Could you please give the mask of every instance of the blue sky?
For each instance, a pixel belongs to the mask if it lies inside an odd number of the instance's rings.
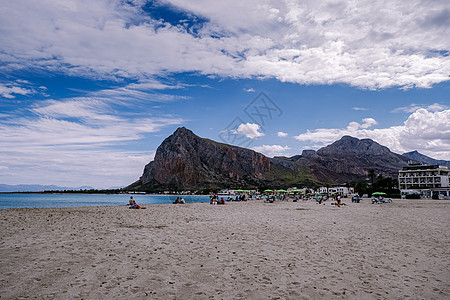
[[[138,179],[145,164],[151,161],[159,144],[179,126],[185,126],[200,136],[251,148],[271,156],[300,154],[303,149],[317,149],[346,135],[373,139],[398,153],[415,150],[435,158],[450,160],[450,28],[450,6],[447,1],[268,1],[206,1],[173,0],[161,1],[67,0],[19,1],[3,1],[0,18],[0,184],[54,184],[73,187],[87,185],[97,188],[122,187]]]

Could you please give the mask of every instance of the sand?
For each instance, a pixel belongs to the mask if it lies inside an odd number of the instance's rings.
[[[329,204],[321,205],[311,201],[268,203],[257,201],[230,203],[224,206],[204,204],[169,205],[149,205],[146,210],[131,210],[126,207],[105,207],[18,209],[0,210],[1,230],[0,257],[1,261],[0,288],[1,299],[217,299],[450,299],[450,201],[420,200],[396,200],[390,204],[371,204],[368,199],[358,205],[346,199],[346,206],[339,208]]]

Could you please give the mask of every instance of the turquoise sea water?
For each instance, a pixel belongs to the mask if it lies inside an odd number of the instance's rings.
[[[93,206],[117,206],[129,204],[130,195],[125,194],[119,195],[89,194],[0,194],[0,209],[17,208],[34,208],[57,207],[70,207]],[[132,195],[135,200],[139,205],[162,204],[170,204],[175,200],[177,196],[157,195]],[[200,203],[209,202],[209,196],[183,196],[183,197],[187,203]]]

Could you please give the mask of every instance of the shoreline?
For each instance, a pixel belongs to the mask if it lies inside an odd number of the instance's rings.
[[[25,208],[0,210],[1,239],[2,268],[0,294],[7,299],[26,297],[68,299],[78,298],[89,299],[121,298],[242,299],[280,298],[289,299],[339,298],[346,299],[401,299],[405,298],[446,299],[450,294],[448,279],[450,275],[450,239],[449,224],[450,202],[439,200],[395,200],[390,204],[353,203],[344,198],[345,206],[319,205],[312,201],[266,203],[262,201],[230,202],[225,205],[211,205],[207,203],[190,203],[183,205],[151,204],[144,210],[133,210],[123,206],[102,206],[58,208]]]

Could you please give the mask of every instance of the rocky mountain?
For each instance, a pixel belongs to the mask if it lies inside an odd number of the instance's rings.
[[[341,184],[346,182],[366,180],[369,170],[374,170],[376,175],[390,176],[396,178],[400,168],[407,165],[409,158],[391,152],[388,148],[368,139],[361,140],[349,136],[345,136],[332,144],[317,150],[304,150],[301,155],[290,157],[279,157],[269,158],[252,150],[220,143],[196,136],[193,132],[181,126],[158,147],[154,160],[145,166],[144,171],[140,179],[126,188],[136,190],[182,190],[236,188],[286,188],[292,186],[316,186],[324,184]]]
[[[423,164],[435,165],[439,165],[446,166],[450,168],[450,161],[442,160],[437,160],[422,154],[417,151],[411,151],[413,152],[404,153],[403,156],[410,158],[410,159]]]
[[[340,183],[351,180],[362,180],[367,177],[368,170],[374,170],[375,174],[396,178],[398,174],[398,170],[407,165],[409,159],[398,154],[391,152],[388,148],[377,143],[370,139],[359,139],[349,136],[345,136],[332,144],[318,150],[317,153],[320,159],[315,161],[320,165],[312,166],[313,168],[330,170],[333,172],[328,177],[333,180]],[[322,179],[326,181],[327,177]]]
[[[291,170],[305,174],[309,174],[309,184],[341,184],[353,181],[362,181],[367,179],[369,170],[374,170],[375,175],[381,175],[388,177],[396,178],[398,174],[398,170],[406,165],[409,159],[398,154],[391,152],[388,148],[377,143],[369,139],[364,139],[360,140],[349,136],[344,136],[339,140],[331,144],[316,151],[312,150],[303,150],[302,154],[288,158],[286,157],[276,157],[271,160],[272,165],[280,168],[284,168],[285,172]],[[286,184],[295,185],[301,185],[294,182],[285,182]]]
[[[224,144],[207,139],[201,138],[182,126],[176,130],[172,135],[165,139],[156,152],[154,160],[145,166],[143,174],[140,179],[131,186],[134,189],[169,189],[173,190],[200,189],[247,186],[259,186],[264,178],[264,173],[270,170],[270,159],[263,155],[252,150]]]

